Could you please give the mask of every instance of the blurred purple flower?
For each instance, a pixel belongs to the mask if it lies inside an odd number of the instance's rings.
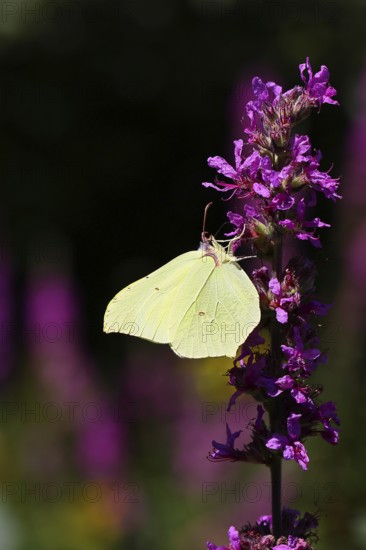
[[[81,343],[81,321],[76,293],[67,277],[53,275],[34,277],[29,284],[26,306],[26,315],[25,320],[29,346],[32,354],[37,357],[36,365],[38,374],[43,382],[53,394],[53,398],[59,402],[74,401],[80,401],[80,397],[88,390],[90,377],[89,372],[89,363]]]
[[[75,447],[76,458],[83,470],[89,474],[116,478],[124,464],[126,441],[123,421],[118,422],[111,415],[112,407],[100,392],[95,368],[82,344],[80,332],[81,318],[79,305],[73,285],[65,276],[51,274],[40,277],[34,277],[29,286],[26,308],[26,326],[28,333],[30,350],[34,359],[33,363],[36,374],[46,388],[48,398],[53,400],[56,406],[63,411],[63,417],[67,420],[70,431],[76,436]]]
[[[100,402],[100,409],[101,417],[94,422],[89,422],[85,420],[83,425],[79,430],[79,436],[77,442],[77,455],[78,461],[85,475],[94,477],[105,478],[115,480],[121,471],[125,461],[125,456],[121,449],[124,445],[125,435],[122,430],[122,425],[118,422],[109,414],[107,402],[103,406]]]
[[[0,268],[0,322],[1,330],[0,353],[0,381],[3,381],[8,375],[12,367],[14,359],[15,334],[14,315],[14,310],[12,280],[12,271],[9,259],[3,255]]]
[[[133,402],[135,406],[129,411],[135,417],[130,420],[134,421],[138,418],[144,419],[146,416],[146,411],[149,411],[158,422],[162,418],[179,418],[179,410],[185,401],[183,400],[185,379],[176,369],[172,368],[172,359],[170,354],[162,351],[153,355],[140,352],[130,356],[127,361],[123,373],[123,383],[124,399],[128,402]]]

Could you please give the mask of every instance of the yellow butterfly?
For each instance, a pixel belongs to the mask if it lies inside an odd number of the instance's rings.
[[[158,343],[168,343],[178,356],[188,358],[218,357],[222,356],[235,357],[239,345],[243,343],[260,321],[259,297],[256,288],[238,263],[231,250],[234,238],[225,250],[212,236],[207,238],[204,232],[199,250],[187,252],[177,257],[149,275],[133,283],[122,290],[112,299],[106,310],[104,320],[104,332],[109,333],[117,332],[137,336]]]

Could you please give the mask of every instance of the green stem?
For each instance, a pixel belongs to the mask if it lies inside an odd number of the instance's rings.
[[[276,539],[281,536],[282,532],[281,524],[282,506],[282,493],[281,489],[282,469],[282,459],[279,455],[274,455],[270,468],[271,475],[272,517],[272,521],[273,533]],[[271,343],[272,365],[272,373],[276,378],[280,376],[281,368],[281,329],[277,320],[273,316],[271,327]],[[273,398],[269,412],[270,425],[271,433],[278,433],[280,426],[279,424],[281,416],[281,397]],[[274,246],[272,266],[273,273],[280,279],[282,275],[282,238],[280,235],[277,242]]]
[[[281,520],[282,502],[281,482],[282,480],[282,458],[279,456],[274,456],[273,461],[270,467],[271,477],[271,489],[272,511],[272,526],[273,534],[276,540],[281,536],[282,532]]]

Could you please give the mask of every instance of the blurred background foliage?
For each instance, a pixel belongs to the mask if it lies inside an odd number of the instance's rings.
[[[191,0],[0,1],[0,124],[2,191],[0,207],[1,392],[0,459],[0,548],[6,550],[102,550],[158,548],[162,550],[203,548],[206,539],[224,542],[229,525],[238,526],[270,511],[268,475],[264,468],[207,462],[212,439],[224,440],[226,419],[234,429],[244,428],[254,415],[253,405],[243,400],[230,416],[225,414],[225,404],[230,394],[224,374],[231,363],[223,360],[189,362],[177,359],[169,349],[121,336],[105,336],[101,330],[103,313],[108,300],[125,285],[198,244],[204,205],[214,199],[207,229],[214,233],[221,228],[228,205],[200,185],[214,176],[205,161],[211,155],[233,156],[231,142],[242,135],[241,119],[254,74],[290,87],[300,82],[297,65],[309,55],[314,68],[327,64],[341,104],[340,108],[325,107],[301,128],[310,134],[314,146],[324,151],[323,170],[333,165],[333,175],[342,175],[342,203],[321,205],[321,217],[334,225],[323,238],[324,250],[316,256],[319,272],[319,297],[336,305],[320,332],[331,359],[316,377],[326,388],[325,398],[337,400],[343,424],[341,444],[333,449],[322,441],[309,441],[311,464],[308,474],[288,463],[284,481],[286,502],[293,507],[322,513],[319,549],[338,548],[361,549],[366,547],[365,395],[366,239],[366,112],[365,3],[361,1],[287,1]]]

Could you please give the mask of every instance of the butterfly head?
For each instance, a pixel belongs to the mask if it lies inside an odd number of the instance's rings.
[[[200,248],[199,248],[202,253],[202,258],[212,257],[214,260],[216,267],[217,267],[225,263],[235,261],[235,257],[228,251],[222,246],[218,243],[214,237],[206,232],[202,233]]]

